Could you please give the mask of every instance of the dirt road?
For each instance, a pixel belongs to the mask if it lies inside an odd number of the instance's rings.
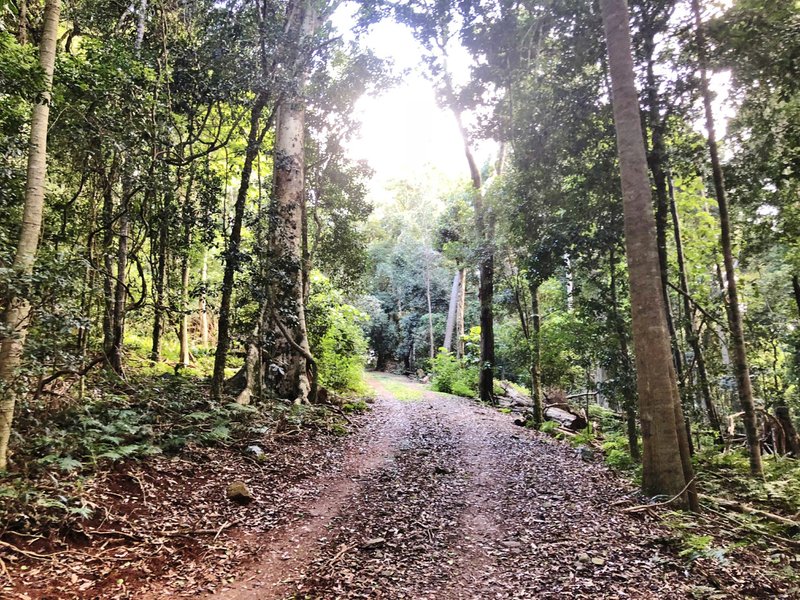
[[[502,598],[763,598],[792,597],[761,573],[744,575],[737,561],[695,561],[690,568],[674,546],[674,535],[650,517],[625,513],[615,502],[632,491],[602,465],[588,460],[567,445],[513,425],[511,417],[458,397],[432,393],[404,378],[381,375],[369,379],[378,396],[366,425],[346,446],[340,471],[305,482],[316,493],[297,508],[297,518],[269,533],[261,560],[212,597],[233,600],[287,598],[487,599]]]

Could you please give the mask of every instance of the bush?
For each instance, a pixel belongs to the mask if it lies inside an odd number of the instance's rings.
[[[318,363],[320,384],[330,389],[341,392],[350,391],[360,392],[364,391],[362,376],[367,348],[367,343],[361,325],[370,318],[358,309],[344,302],[341,292],[332,286],[329,280],[317,272],[312,272],[311,277],[311,290],[307,311],[309,339],[313,353]]]
[[[431,363],[432,377],[431,383],[434,390],[441,392],[467,397],[475,397],[477,393],[478,372],[476,366],[465,367],[454,355],[442,347]]]

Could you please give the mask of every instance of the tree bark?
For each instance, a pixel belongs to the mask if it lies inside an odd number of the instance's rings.
[[[434,339],[431,293],[430,270],[430,265],[428,261],[426,261],[425,281],[426,287],[426,296],[428,312],[429,343],[430,344],[429,357],[433,359],[436,351]]]
[[[737,384],[737,390],[745,428],[749,452],[750,470],[753,475],[761,475],[762,471],[761,451],[749,368],[744,337],[742,318],[738,295],[731,240],[731,229],[726,190],[717,145],[714,118],[709,89],[705,39],[698,0],[692,0],[692,8],[694,19],[700,77],[700,90],[703,100],[707,133],[707,141],[711,164],[715,194],[719,209],[721,234],[720,238],[727,282],[728,312],[733,350],[733,363]]]
[[[202,292],[198,300],[198,305],[200,320],[200,330],[201,342],[204,348],[208,348],[209,344],[209,324],[207,300],[207,293],[206,289],[208,277],[208,251],[204,248],[201,275]]]
[[[30,128],[25,197],[21,230],[12,269],[22,278],[31,276],[36,258],[42,226],[47,168],[47,138],[52,85],[60,14],[60,0],[46,0],[43,21],[43,28],[39,54],[39,61],[44,77],[44,88],[33,108]],[[8,447],[16,401],[19,393],[15,380],[20,363],[30,322],[31,305],[26,295],[14,295],[9,299],[5,315],[5,324],[10,334],[0,341],[0,429],[0,472],[7,469]]]
[[[630,40],[629,17],[625,0],[600,0],[612,83],[612,100],[622,183],[626,249],[630,281],[633,333],[636,353],[637,381],[643,442],[643,491],[650,495],[680,496],[681,503],[695,509],[693,495],[684,491],[694,478],[688,451],[688,442],[682,443],[685,432],[666,322],[652,208],[652,200],[636,90]]]
[[[230,346],[230,313],[235,275],[241,262],[240,251],[242,226],[253,163],[260,149],[261,136],[259,129],[262,114],[267,102],[267,94],[262,92],[256,96],[251,112],[247,146],[234,212],[232,227],[224,259],[225,263],[218,320],[217,342],[212,380],[211,398],[220,399],[224,382],[227,357]]]
[[[613,245],[609,253],[611,315],[620,350],[623,373],[618,373],[617,378],[623,377],[627,384],[632,383],[634,376],[625,327],[618,309],[618,301],[616,271],[617,261]],[[623,405],[626,418],[626,430],[631,458],[638,463],[642,459],[638,440],[638,433],[636,425],[636,396],[631,385],[626,385],[623,391]]]
[[[113,342],[107,357],[110,367],[120,376],[124,375],[122,352],[124,337],[127,292],[126,277],[128,261],[128,247],[130,223],[129,206],[130,199],[123,190],[123,203],[119,220],[119,240],[117,254],[117,266],[114,296],[113,327]]]
[[[307,39],[313,35],[317,24],[317,16],[310,0],[304,0],[299,11],[292,11],[289,30],[298,49],[294,57],[296,86],[284,95],[279,106],[276,129],[273,199],[270,208],[269,249],[269,275],[270,287],[268,295],[269,308],[266,319],[273,326],[264,330],[272,333],[272,340],[268,346],[269,362],[268,370],[274,392],[281,398],[290,399],[299,404],[312,399],[312,386],[317,383],[308,377],[312,363],[306,325],[304,299],[302,243],[305,194],[305,100],[304,96],[305,78],[304,58],[299,49]]]
[[[164,314],[166,306],[165,297],[165,290],[167,275],[167,254],[169,239],[168,213],[169,209],[165,204],[159,215],[159,233],[157,245],[158,252],[156,260],[156,272],[154,276],[154,307],[151,349],[151,360],[157,363],[161,358],[161,349],[164,326]]]
[[[460,271],[457,271],[454,277],[451,291],[445,335],[443,347],[448,351],[452,351],[453,343],[453,336],[455,328],[457,305],[459,301],[460,283]]]
[[[464,343],[465,327],[465,308],[467,277],[467,271],[464,267],[460,272],[459,294],[458,299],[456,317],[456,338],[455,342],[456,350],[456,355],[459,359],[463,356],[465,347]]]
[[[532,282],[530,286],[532,319],[531,344],[531,384],[533,407],[533,414],[534,424],[537,426],[541,424],[543,420],[543,400],[541,358],[541,320],[539,298],[539,286]]]

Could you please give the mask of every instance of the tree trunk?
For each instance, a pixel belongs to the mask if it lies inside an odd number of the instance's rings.
[[[667,237],[668,211],[667,177],[664,169],[666,152],[663,137],[663,124],[660,112],[657,84],[654,70],[655,32],[651,26],[643,26],[644,45],[646,57],[646,79],[648,103],[647,119],[650,131],[651,146],[648,158],[648,162],[653,178],[655,193],[655,209],[656,237],[665,314],[676,372],[680,396],[685,407],[686,400],[685,383],[683,373],[683,364],[669,298]]]
[[[786,450],[791,455],[796,458],[800,458],[800,438],[792,420],[790,410],[788,406],[782,403],[775,407],[774,411],[776,419],[780,423],[785,438]]]
[[[117,157],[115,153],[112,158],[112,164],[110,170],[106,171],[101,153],[99,157],[99,168],[103,170],[101,174],[103,181],[103,205],[102,209],[103,235],[102,245],[104,278],[103,283],[103,319],[102,323],[103,335],[103,349],[107,359],[110,355],[113,342],[114,283],[113,275],[114,213],[114,200],[113,191],[116,174]]]
[[[126,277],[128,261],[128,246],[130,222],[129,207],[129,198],[124,196],[119,219],[119,239],[117,255],[117,266],[114,296],[113,329],[113,342],[108,358],[111,368],[120,376],[124,375],[122,355],[122,348],[124,340],[124,328],[126,309],[127,292]],[[123,195],[128,193],[123,189]]]
[[[274,391],[279,397],[292,400],[296,403],[306,403],[313,395],[311,386],[317,383],[309,378],[309,369],[313,365],[307,333],[304,300],[302,243],[303,207],[305,200],[304,174],[305,170],[305,100],[304,96],[305,78],[304,58],[299,52],[294,58],[297,84],[292,93],[288,93],[283,97],[279,107],[276,127],[274,184],[269,233],[270,288],[268,295],[269,308],[266,319],[273,326],[264,330],[272,334],[272,342],[269,346],[269,372]],[[317,16],[310,0],[304,0],[300,9],[290,14],[289,30],[298,48],[314,33],[317,23]]]
[[[22,224],[16,252],[12,268],[22,278],[30,277],[37,256],[44,206],[47,163],[47,138],[51,95],[60,11],[60,0],[46,0],[39,56],[39,61],[44,77],[44,89],[33,108],[30,128],[26,186]],[[17,374],[30,322],[31,307],[27,297],[14,295],[9,299],[5,315],[5,324],[10,334],[0,342],[0,430],[0,472],[7,469],[8,446],[17,396],[19,392],[14,380]]]
[[[800,277],[795,273],[792,277],[792,281],[793,295],[796,307],[799,317],[800,315]]]
[[[27,44],[28,38],[28,4],[27,0],[20,0],[19,5],[18,12],[17,35],[17,40],[20,45],[24,45]]]
[[[209,324],[207,300],[207,293],[206,289],[208,277],[208,251],[204,248],[201,276],[202,291],[198,301],[198,306],[200,321],[200,330],[201,342],[204,348],[208,348],[209,344]]]
[[[665,315],[649,179],[636,90],[630,41],[629,18],[625,0],[601,0],[603,18],[612,84],[612,100],[622,181],[625,234],[631,293],[632,316],[643,444],[643,491],[650,495],[681,496],[682,503],[693,508],[697,505],[692,494],[685,491],[693,479],[687,441],[682,443],[685,433]]]
[[[531,384],[533,407],[533,414],[534,424],[537,426],[541,424],[543,420],[543,395],[541,373],[541,320],[539,298],[539,286],[532,282],[530,286],[532,318],[531,360]]]
[[[251,110],[248,140],[238,193],[234,209],[234,214],[231,232],[224,258],[225,263],[218,321],[217,342],[212,380],[211,395],[214,399],[220,399],[224,382],[227,357],[230,346],[230,313],[235,274],[238,270],[241,261],[240,250],[242,226],[253,163],[260,149],[261,136],[259,130],[260,120],[267,101],[267,95],[262,92],[257,95]]]
[[[426,286],[426,294],[428,313],[429,342],[430,346],[429,353],[429,358],[434,359],[436,349],[435,347],[433,325],[430,278],[430,265],[426,264],[425,280]]]
[[[190,261],[192,238],[192,227],[194,220],[194,212],[192,194],[194,179],[194,170],[193,167],[190,171],[186,187],[185,201],[183,209],[183,222],[184,226],[183,239],[184,248],[181,257],[181,317],[179,337],[180,349],[179,363],[185,366],[190,363],[190,354],[189,323],[190,319],[189,302],[190,270]]]
[[[443,347],[448,351],[452,351],[453,339],[456,318],[457,306],[459,300],[460,286],[460,271],[457,271],[453,279],[453,283],[451,291],[445,335]]]
[[[165,205],[159,216],[159,236],[157,245],[158,251],[154,287],[155,294],[151,351],[151,361],[158,362],[161,358],[161,349],[164,326],[164,314],[166,306],[165,297],[165,290],[167,275],[167,254],[169,238],[168,212],[169,208]]]
[[[669,178],[669,201],[671,213],[679,274],[679,283],[682,294],[684,314],[684,329],[686,338],[694,354],[694,358],[697,371],[701,395],[710,425],[715,432],[715,436],[718,442],[722,442],[722,427],[712,398],[703,349],[692,316],[692,311],[686,266],[683,251],[680,221],[675,200],[673,187],[671,178]]]
[[[465,343],[464,345],[465,325],[465,302],[466,298],[467,272],[465,268],[460,271],[459,295],[458,299],[456,317],[456,338],[455,342],[456,350],[456,355],[459,359],[464,355]]]
[[[618,309],[618,301],[616,271],[617,261],[613,245],[609,253],[610,288],[611,304],[610,308],[621,356],[621,366],[624,372],[615,374],[618,379],[622,378],[626,384],[623,390],[623,404],[626,417],[626,430],[631,458],[638,463],[641,459],[636,422],[636,397],[634,388],[632,384],[635,377],[631,361],[626,331],[624,323]]]
[[[450,99],[450,104],[463,140],[464,150],[470,173],[473,190],[473,201],[475,213],[475,225],[479,250],[479,266],[480,280],[479,285],[480,325],[481,329],[479,391],[481,402],[494,403],[493,389],[495,360],[494,347],[493,313],[494,271],[494,218],[484,203],[482,178],[471,148],[468,135],[463,123],[462,115],[457,103],[449,73],[445,81]]]
[[[727,284],[728,312],[733,350],[733,364],[737,382],[737,389],[749,450],[750,468],[752,475],[761,475],[762,471],[761,451],[751,382],[745,344],[742,319],[734,267],[731,237],[731,230],[727,198],[722,170],[719,158],[715,130],[715,126],[708,81],[705,39],[698,0],[692,0],[700,76],[700,90],[703,100],[707,132],[707,140],[712,169],[714,188],[720,215],[721,241]]]

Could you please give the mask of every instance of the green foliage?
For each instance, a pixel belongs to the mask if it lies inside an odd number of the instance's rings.
[[[555,433],[558,428],[558,424],[554,421],[543,421],[539,426],[539,431],[545,434],[550,435],[555,435]]]
[[[438,353],[432,361],[431,366],[432,375],[431,384],[435,391],[473,398],[477,396],[478,368],[474,363],[466,366],[451,353],[443,348],[440,348]]]
[[[307,310],[307,317],[310,345],[318,363],[320,384],[338,392],[353,391],[360,392],[365,390],[362,375],[367,345],[362,327],[369,321],[368,315],[351,305],[345,303],[341,292],[334,287],[328,279],[318,272],[313,272],[311,276],[311,289]]]
[[[626,435],[612,434],[606,434],[603,442],[601,446],[604,454],[606,464],[615,469],[622,471],[631,471],[636,469],[638,465],[631,457]]]

